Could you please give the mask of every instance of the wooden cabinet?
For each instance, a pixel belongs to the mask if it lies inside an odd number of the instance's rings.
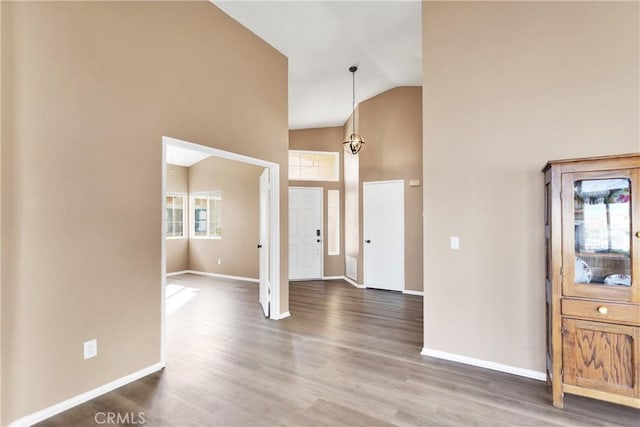
[[[574,392],[598,397],[597,392],[611,393],[616,395],[630,397],[629,404],[633,403],[633,398],[637,396],[637,366],[635,362],[637,358],[637,345],[640,332],[640,328],[620,324],[588,321],[571,318],[567,316],[562,319],[563,336],[562,341],[563,386],[567,392]],[[612,399],[621,403],[627,399]],[[580,388],[587,389],[582,393]]]
[[[544,168],[545,182],[546,315],[547,327],[547,377],[553,391],[553,405],[562,408],[564,393],[575,394],[640,408],[640,154],[634,154],[594,158],[551,161]]]

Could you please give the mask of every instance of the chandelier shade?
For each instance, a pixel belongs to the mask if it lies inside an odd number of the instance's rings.
[[[352,133],[349,137],[343,144],[346,150],[355,155],[359,152],[365,142],[359,134]]]

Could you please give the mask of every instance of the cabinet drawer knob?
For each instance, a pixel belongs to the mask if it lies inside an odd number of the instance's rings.
[[[635,232],[637,233],[635,234],[637,238],[640,238],[640,231],[637,231],[639,232]]]
[[[597,310],[600,314],[605,315],[609,312],[608,311],[607,307],[603,306],[601,306],[597,308]]]

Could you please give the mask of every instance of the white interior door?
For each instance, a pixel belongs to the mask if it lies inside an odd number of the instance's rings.
[[[295,187],[289,187],[289,280],[322,279],[323,261],[322,225],[323,221],[323,188]]]
[[[269,195],[270,197],[269,169],[265,169],[260,177],[259,194],[259,241],[258,245],[259,255],[259,300],[265,316],[269,316],[270,285],[269,280],[269,219],[268,215],[269,211]]]
[[[363,206],[364,262],[364,283],[367,288],[374,288],[400,291],[404,290],[404,181],[382,181],[380,182],[365,182],[363,186]]]

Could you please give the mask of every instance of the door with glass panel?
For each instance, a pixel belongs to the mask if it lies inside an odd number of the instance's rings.
[[[633,234],[639,220],[635,203],[640,203],[638,188],[640,181],[639,172],[633,169],[615,171],[602,171],[562,174],[563,207],[563,260],[562,271],[563,295],[570,296],[620,301],[636,302],[640,301],[639,283],[640,279],[640,257],[634,255],[640,253],[640,239]],[[570,193],[574,197],[567,197]]]

